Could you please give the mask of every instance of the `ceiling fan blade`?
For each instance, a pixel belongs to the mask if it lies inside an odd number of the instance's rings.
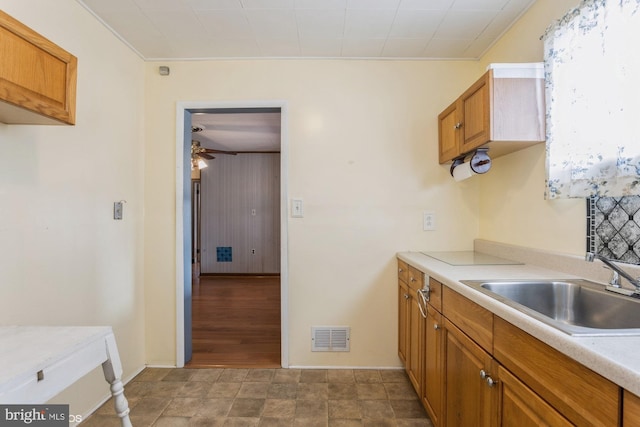
[[[231,151],[220,150],[204,148],[203,150],[205,150],[203,152],[207,153],[224,154],[233,155],[237,155],[237,152]]]
[[[198,156],[208,160],[209,160],[216,158],[206,153],[197,153]]]

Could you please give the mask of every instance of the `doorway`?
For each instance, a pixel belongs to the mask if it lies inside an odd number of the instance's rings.
[[[280,366],[288,367],[287,317],[288,311],[286,296],[288,292],[287,259],[287,113],[286,104],[282,102],[261,102],[242,105],[235,103],[179,103],[177,107],[177,181],[176,213],[178,218],[176,231],[177,259],[177,315],[176,350],[177,366],[181,367],[191,358],[192,298],[200,298],[198,307],[192,306],[195,312],[204,306],[200,303],[206,299],[210,304],[213,287],[240,290],[262,283],[261,291],[271,290],[265,298],[274,301],[279,337]],[[192,188],[191,181],[191,127],[195,116],[214,114],[227,114],[239,117],[243,114],[278,111],[279,145],[279,190],[277,195],[278,212],[276,237],[279,241],[276,271],[234,270],[231,265],[240,266],[243,253],[256,253],[260,251],[258,247],[244,248],[234,243],[227,247],[218,245],[206,255],[204,240],[192,233],[192,222],[198,220],[197,226],[201,233],[204,228],[202,216],[191,211],[193,193],[199,189],[198,207],[205,205],[206,189],[202,180]],[[201,146],[221,151],[213,153],[211,161],[226,158],[240,158],[242,151],[261,156],[258,152],[271,151],[262,147],[255,149],[242,148],[241,144],[213,146],[201,140]],[[225,133],[225,138],[218,138],[220,142],[232,140],[231,136],[244,126],[255,138],[258,127],[229,122],[220,126]],[[199,271],[192,263],[198,261],[200,268],[205,264],[204,258],[208,256],[208,271],[204,268],[197,288],[192,286],[192,278],[196,278]],[[250,208],[249,215],[257,216],[260,208]],[[219,315],[223,307],[208,306]],[[210,270],[213,264],[223,268],[218,272]],[[230,364],[222,360],[221,363],[209,362],[209,365]],[[245,360],[241,365],[254,365]],[[257,332],[258,339],[266,337]],[[222,318],[218,317],[218,324],[222,323]],[[208,292],[203,292],[206,283]],[[200,247],[200,253],[193,253]],[[220,248],[223,252],[220,258]]]

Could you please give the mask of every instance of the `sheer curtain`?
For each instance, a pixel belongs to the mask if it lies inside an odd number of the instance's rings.
[[[547,30],[544,40],[547,116],[547,174],[545,195],[546,199],[599,196],[617,197],[640,194],[640,0],[583,0],[580,5]]]

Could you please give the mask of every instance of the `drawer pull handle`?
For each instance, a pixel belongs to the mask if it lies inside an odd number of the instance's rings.
[[[489,387],[493,387],[494,385],[498,383],[498,381],[497,380],[493,380],[489,375],[486,380],[487,384]]]

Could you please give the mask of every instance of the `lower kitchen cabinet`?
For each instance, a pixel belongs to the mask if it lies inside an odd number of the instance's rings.
[[[494,316],[493,355],[500,363],[536,394],[547,402],[572,423],[579,426],[599,426],[603,427],[618,426],[620,422],[620,387],[605,378],[499,317]]]
[[[528,427],[547,426],[551,427],[580,426],[640,426],[640,397],[625,390],[623,394],[620,387],[490,312],[457,292],[430,278],[431,297],[427,307],[425,320],[418,304],[420,295],[408,279],[407,350],[407,373],[435,427]],[[400,306],[407,301],[401,284],[399,294]]]
[[[423,384],[421,400],[434,426],[440,425],[442,415],[444,396],[444,372],[443,368],[444,342],[444,328],[442,315],[429,303],[427,313],[427,317],[425,327],[425,348],[424,352],[425,358],[423,377]]]
[[[466,427],[470,426],[483,427],[497,426],[498,387],[496,385],[497,363],[490,355],[449,321],[445,318],[445,354],[444,379],[446,385],[444,423],[439,425],[450,427]]]
[[[420,395],[422,388],[422,380],[424,360],[424,333],[425,317],[423,316],[424,308],[420,306],[421,300],[418,292],[422,289],[424,281],[424,274],[398,259],[398,322],[399,326],[398,331],[398,354],[403,363],[408,376],[416,392]]]
[[[623,421],[622,426],[625,427],[640,426],[640,397],[631,393],[624,389],[623,400]]]
[[[541,426],[556,427],[569,427],[574,425],[565,418],[507,370],[502,367],[498,367],[498,384],[500,399],[499,427],[537,427]]]
[[[424,331],[425,321],[421,310],[419,296],[416,290],[410,287],[409,290],[410,299],[409,310],[409,329],[410,329],[408,350],[407,373],[409,378],[416,392],[420,395],[422,388],[422,378],[424,359]]]
[[[410,340],[409,331],[409,316],[410,298],[408,285],[403,280],[399,279],[398,284],[398,355],[406,369],[407,363],[408,345]]]

